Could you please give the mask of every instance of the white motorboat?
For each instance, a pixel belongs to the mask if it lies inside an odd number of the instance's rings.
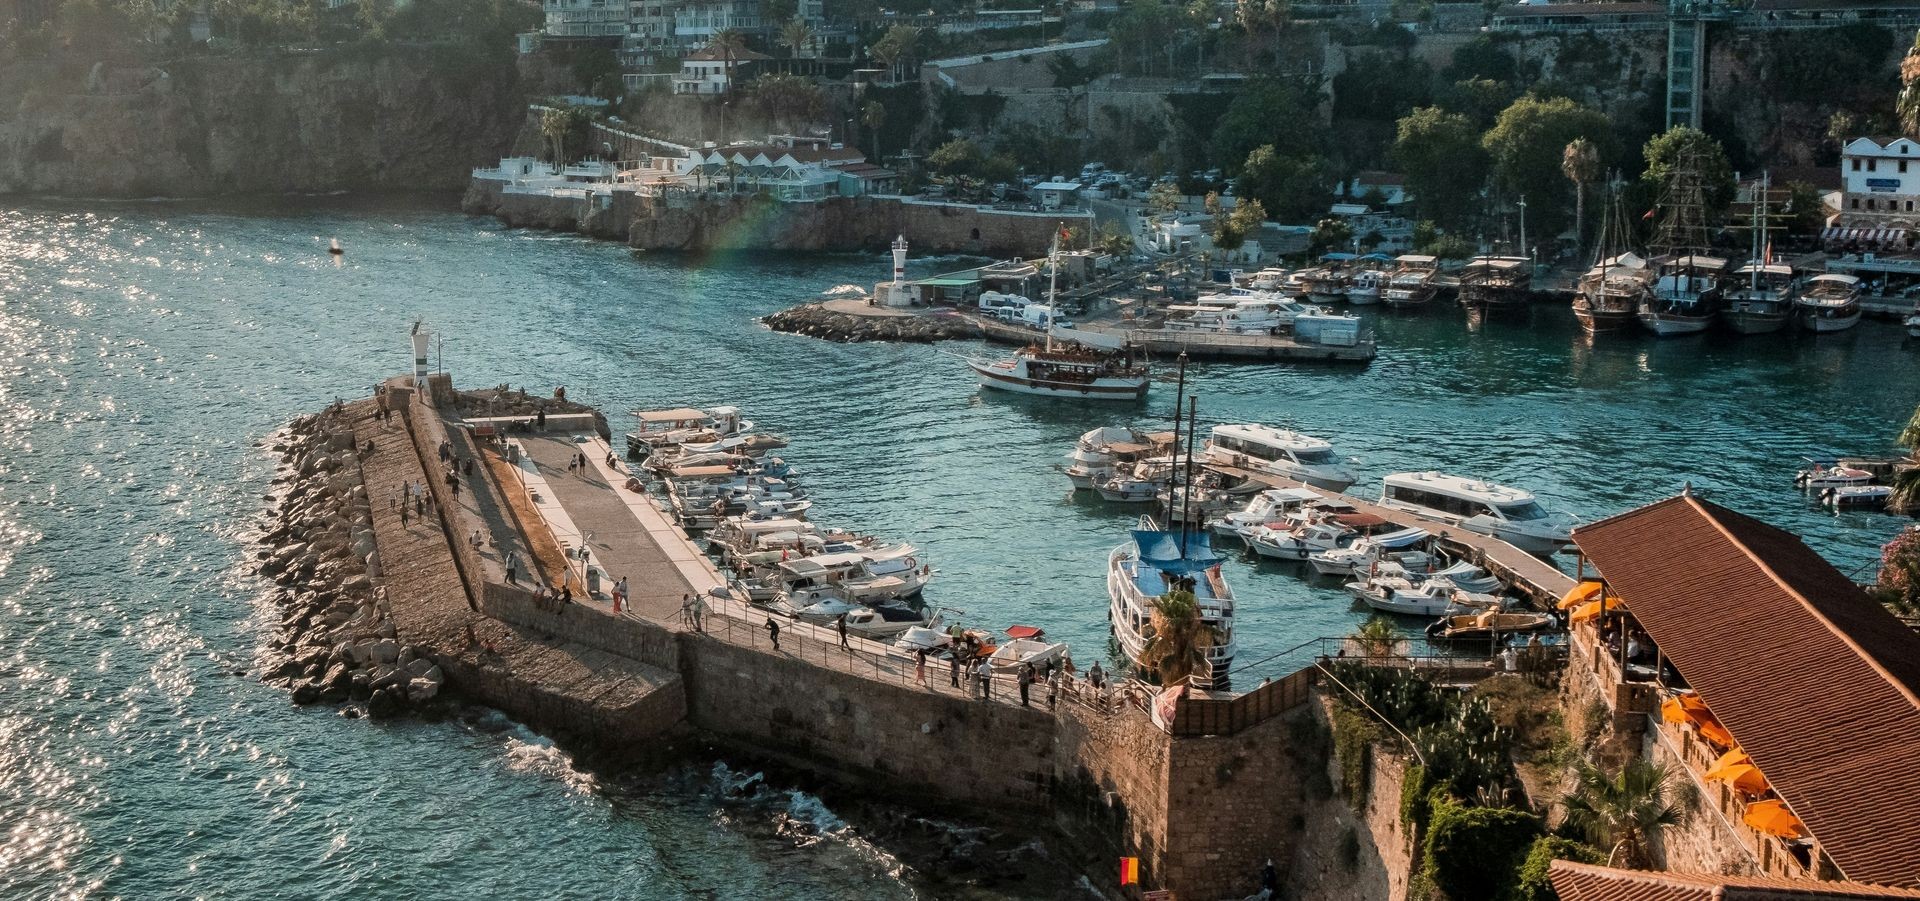
[[[708,547],[721,555],[724,560],[730,555],[755,551],[772,551],[779,560],[781,554],[800,557],[801,537],[812,537],[817,543],[821,540],[818,528],[811,523],[798,519],[755,519],[743,516],[726,518],[715,526],[707,535]]]
[[[1872,472],[1862,468],[1846,466],[1836,461],[1809,460],[1810,466],[1798,472],[1793,480],[1796,487],[1808,490],[1820,490],[1829,488],[1858,486],[1870,484],[1876,478]]]
[[[1364,580],[1346,583],[1343,587],[1353,597],[1376,611],[1411,616],[1440,616],[1476,610],[1500,609],[1502,602],[1496,595],[1468,592],[1428,579],[1415,581],[1402,577],[1375,577]]]
[[[1111,551],[1108,562],[1109,621],[1126,659],[1139,666],[1151,629],[1154,601],[1174,590],[1192,591],[1202,621],[1213,629],[1215,642],[1207,651],[1208,671],[1193,674],[1194,685],[1224,686],[1236,647],[1233,630],[1234,596],[1221,571],[1221,560],[1212,553],[1208,533],[1200,529],[1170,531],[1162,529],[1149,517],[1141,517],[1128,540]]]
[[[1291,515],[1284,521],[1253,527],[1246,531],[1244,541],[1259,557],[1302,562],[1315,553],[1347,547],[1360,537],[1388,529],[1392,524],[1378,516],[1355,512],[1328,512],[1321,502]]]
[[[1415,548],[1426,543],[1431,536],[1425,529],[1408,528],[1378,535],[1359,538],[1346,547],[1311,553],[1307,559],[1315,571],[1324,575],[1353,575],[1387,562],[1398,563],[1404,572],[1425,575],[1437,562],[1434,558]]]
[[[1907,335],[1911,338],[1920,338],[1920,305],[1917,305],[1915,310],[1905,318],[1903,323],[1907,331]]]
[[[1429,581],[1439,582],[1444,585],[1473,593],[1488,594],[1504,591],[1505,585],[1499,578],[1486,570],[1466,561],[1460,561],[1427,577]]]
[[[1409,254],[1395,258],[1395,265],[1381,293],[1381,301],[1389,306],[1406,308],[1424,306],[1438,293],[1434,281],[1439,271],[1439,261],[1436,256]]]
[[[1832,273],[1812,277],[1796,302],[1795,317],[1802,329],[1816,333],[1836,332],[1852,328],[1862,317],[1861,295],[1863,291],[1861,280],[1855,276]]]
[[[1348,303],[1355,306],[1378,304],[1390,275],[1386,270],[1378,268],[1364,268],[1354,273],[1348,283],[1345,298]]]
[[[1572,519],[1562,514],[1549,513],[1529,492],[1484,481],[1432,472],[1410,472],[1385,476],[1380,504],[1414,513],[1502,540],[1526,552],[1542,556],[1552,554],[1571,541]]]
[[[1181,485],[1171,485],[1156,494],[1156,500],[1160,509],[1168,511],[1170,522],[1177,524],[1189,523],[1202,527],[1214,518],[1233,508],[1238,503],[1238,496],[1217,487],[1196,484],[1189,490]]]
[[[1118,467],[1108,476],[1096,482],[1093,487],[1103,500],[1112,503],[1148,503],[1158,501],[1161,490],[1167,486],[1171,478],[1173,463],[1171,458],[1157,457]]]
[[[1250,288],[1261,291],[1279,291],[1285,286],[1290,275],[1289,271],[1283,268],[1263,268],[1248,277],[1247,283]]]
[[[879,554],[851,551],[795,557],[771,565],[767,574],[757,579],[742,580],[740,584],[751,600],[770,600],[783,592],[795,597],[813,589],[830,589],[857,603],[869,603],[913,597],[921,593],[933,573],[930,567],[921,565],[909,546],[903,546],[904,554],[892,550]]]
[[[1008,639],[998,644],[989,657],[989,667],[999,670],[1014,671],[1030,665],[1040,669],[1063,657],[1068,649],[1067,644],[1047,641],[1044,632],[1037,627],[1016,625],[1006,629]]]
[[[1353,484],[1355,478],[1337,459],[1331,444],[1324,440],[1297,432],[1256,424],[1234,424],[1213,427],[1206,448],[1207,462],[1223,465],[1236,466],[1293,479],[1321,489],[1338,492]]]
[[[917,651],[925,650],[931,652],[938,651],[951,645],[953,636],[947,631],[921,626],[910,626],[893,643],[893,647],[911,654]]]
[[[1889,501],[1893,493],[1893,487],[1882,485],[1852,485],[1829,487],[1821,490],[1820,499],[1824,505],[1838,509],[1845,508],[1875,508],[1884,507]]]
[[[1244,531],[1278,520],[1306,504],[1321,499],[1318,492],[1304,488],[1265,489],[1254,495],[1242,509],[1228,513],[1214,520],[1211,527],[1217,536],[1244,539]]]
[[[845,614],[846,627],[850,633],[871,639],[882,640],[894,638],[914,629],[930,630],[939,624],[939,615],[931,610],[918,610],[896,601],[871,604]]]
[[[1167,330],[1235,334],[1271,334],[1282,327],[1291,325],[1301,305],[1287,301],[1232,295],[1216,295],[1199,298],[1195,303],[1174,305],[1168,308],[1169,315],[1162,327]],[[1215,299],[1229,302],[1224,304],[1208,303]]]
[[[1080,436],[1063,469],[1076,489],[1093,489],[1097,482],[1111,476],[1117,466],[1132,463],[1148,457],[1170,455],[1175,448],[1177,436],[1172,432],[1146,432],[1126,427],[1104,427],[1089,431]]]
[[[1655,335],[1668,336],[1699,333],[1708,329],[1714,321],[1722,293],[1722,278],[1728,262],[1724,259],[1695,254],[1656,259],[1656,274],[1649,293],[1644,296],[1637,317],[1643,326]]]

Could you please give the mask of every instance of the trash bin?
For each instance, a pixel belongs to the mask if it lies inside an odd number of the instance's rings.
[[[599,567],[587,567],[587,592],[590,597],[598,597],[601,593],[602,572]]]

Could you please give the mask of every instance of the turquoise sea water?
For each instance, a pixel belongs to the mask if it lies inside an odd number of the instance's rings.
[[[253,443],[288,419],[407,367],[406,328],[418,316],[445,334],[444,363],[462,385],[568,386],[569,396],[609,409],[733,403],[794,441],[788,452],[817,498],[816,519],[919,543],[941,572],[927,596],[985,627],[1030,622],[1074,643],[1082,660],[1104,648],[1103,559],[1137,511],[1072,496],[1056,465],[1079,433],[1102,424],[1160,425],[1173,400],[1170,380],[1138,409],[981,394],[954,353],[1000,351],[970,346],[837,345],[764,331],[753,319],[832,287],[884,278],[882,256],[635,258],[623,246],[508,230],[431,205],[289,201],[241,207],[49,204],[0,211],[0,896],[446,896],[482,887],[502,895],[677,897],[908,897],[946,892],[798,786],[736,790],[747,777],[711,760],[640,772],[589,772],[540,737],[484,710],[382,726],[288,706],[284,694],[244,675],[270,621],[241,562],[270,464]],[[1881,451],[1920,397],[1913,353],[1897,327],[1873,321],[1839,337],[1584,341],[1566,310],[1541,306],[1524,319],[1470,325],[1456,309],[1378,321],[1382,357],[1365,370],[1199,365],[1190,373],[1204,421],[1264,421],[1330,437],[1372,484],[1389,471],[1436,468],[1532,488],[1550,505],[1590,519],[1676,492],[1686,479],[1721,502],[1799,531],[1845,570],[1866,565],[1899,523],[1882,515],[1822,513],[1789,485],[1799,456]],[[1350,629],[1360,618],[1333,583],[1272,565],[1233,564],[1244,660]],[[336,235],[349,250],[338,263],[323,251]],[[1059,886],[999,890],[1045,896]]]

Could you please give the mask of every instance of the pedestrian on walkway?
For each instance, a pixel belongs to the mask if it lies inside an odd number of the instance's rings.
[[[415,516],[424,518],[425,514],[425,507],[424,500],[417,494],[414,500]]]
[[[575,471],[577,460],[575,457],[570,455],[567,469],[570,474]]]
[[[957,652],[950,652],[950,672],[951,686],[956,689],[960,688],[960,660]]]
[[[923,687],[927,687],[926,670],[927,649],[921,648],[916,651],[916,662],[915,679],[917,683]]]
[[[1023,667],[1018,675],[1017,683],[1020,697],[1021,706],[1026,707],[1030,706],[1029,701],[1030,688],[1036,677],[1034,666],[1030,663]]]
[[[704,604],[704,596],[700,595],[694,595],[692,606],[693,625],[695,632],[704,632],[703,618]]]
[[[505,576],[508,583],[513,585],[517,585],[517,574],[518,560],[517,553],[509,552],[506,558],[505,565]]]
[[[409,509],[405,506],[401,506],[400,511],[403,529],[410,527],[410,522]]]
[[[769,635],[774,650],[779,651],[779,639],[780,627],[770,616],[766,622],[765,627]]]
[[[689,593],[683,593],[682,604],[680,608],[680,621],[683,626],[690,626],[691,622],[691,613],[692,595]]]
[[[462,462],[462,470],[463,474],[470,477],[473,471],[473,457],[465,457]]]
[[[1088,672],[1088,681],[1096,691],[1104,689],[1105,685],[1105,675],[1098,660],[1096,660],[1091,666]]]
[[[1050,676],[1048,680],[1048,692],[1047,703],[1050,710],[1056,709],[1057,702],[1063,682],[1066,677],[1063,671],[1056,669]]]
[[[850,648],[848,636],[847,613],[842,613],[836,620],[836,629],[838,633],[839,641],[841,648]]]
[[[981,700],[990,700],[991,694],[991,672],[987,659],[980,659],[975,668],[975,675],[979,682]]]
[[[454,498],[458,498],[460,490],[460,481],[458,476],[450,474],[448,478],[448,482],[451,494]]]

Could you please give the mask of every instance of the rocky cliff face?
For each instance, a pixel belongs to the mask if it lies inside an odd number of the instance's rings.
[[[149,65],[32,61],[0,66],[0,192],[99,197],[194,196],[373,189],[402,191],[457,190],[466,185],[470,166],[498,161],[526,116],[512,62],[463,58],[454,52],[400,48],[378,54],[330,51],[246,57],[201,57]]]

